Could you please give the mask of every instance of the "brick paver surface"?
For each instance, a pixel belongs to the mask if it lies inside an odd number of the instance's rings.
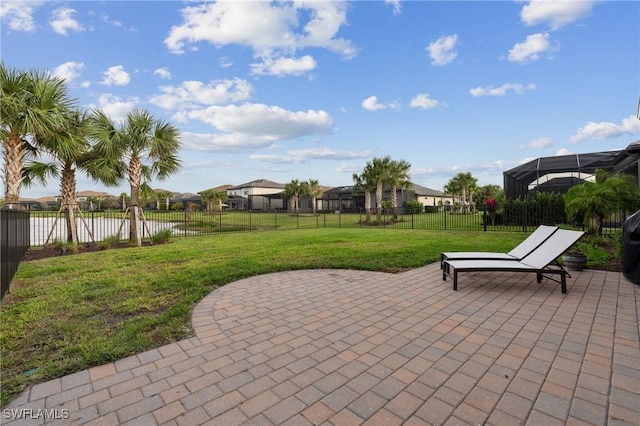
[[[535,274],[471,273],[460,276],[458,291],[453,291],[451,280],[444,283],[437,263],[397,274],[344,270],[314,270],[286,272],[257,276],[231,283],[209,294],[192,312],[195,337],[31,387],[2,410],[2,424],[179,425],[220,425],[249,424],[331,425],[520,424],[640,425],[640,345],[639,340],[640,288],[617,273],[590,270],[574,273],[564,296],[554,281],[535,282]]]

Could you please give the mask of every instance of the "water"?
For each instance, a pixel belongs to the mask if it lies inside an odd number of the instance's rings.
[[[120,239],[129,240],[129,218],[123,222],[122,218],[87,217],[84,222],[77,217],[79,243],[91,242],[91,234],[94,241],[101,241],[111,236],[118,234],[118,229],[122,226],[120,233]],[[56,222],[56,217],[30,217],[30,246],[40,246],[44,245],[51,230],[55,226],[49,240],[49,244],[55,240],[67,241],[66,220],[62,217]],[[170,229],[175,230],[176,223],[147,220],[149,231],[143,227],[142,221],[138,223],[143,232],[143,238],[147,238],[161,230]]]

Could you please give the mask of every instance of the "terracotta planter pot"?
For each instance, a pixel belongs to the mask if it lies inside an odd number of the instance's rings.
[[[567,253],[562,256],[562,259],[564,267],[570,270],[577,271],[581,271],[585,268],[587,261],[587,257],[585,254],[577,253]]]

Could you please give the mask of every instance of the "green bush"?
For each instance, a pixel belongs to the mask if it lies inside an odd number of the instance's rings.
[[[169,241],[169,240],[173,235],[173,231],[170,229],[164,229],[159,231],[152,235],[150,239],[153,244],[163,244]]]
[[[405,204],[405,213],[408,214],[419,214],[423,212],[424,208],[423,204],[416,200],[410,200],[412,201],[407,201]]]

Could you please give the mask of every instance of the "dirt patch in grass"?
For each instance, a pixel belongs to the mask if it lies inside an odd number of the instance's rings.
[[[53,245],[41,247],[29,248],[21,261],[30,261],[43,259],[53,257],[67,256],[84,253],[115,249],[124,249],[136,247],[128,242],[118,242],[111,246],[107,247],[101,246],[95,243],[79,245],[72,248],[68,248],[64,249]],[[150,242],[143,242],[143,246],[151,246]]]

